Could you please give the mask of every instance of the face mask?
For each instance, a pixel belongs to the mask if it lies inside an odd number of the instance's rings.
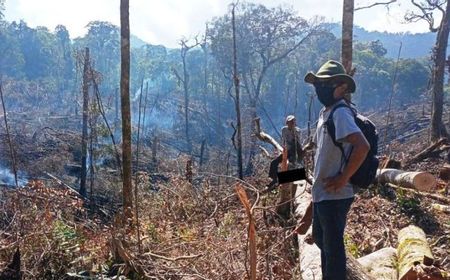
[[[323,84],[315,84],[314,87],[319,100],[325,107],[327,107],[331,106],[339,100],[335,99],[333,95],[335,88],[334,86]]]

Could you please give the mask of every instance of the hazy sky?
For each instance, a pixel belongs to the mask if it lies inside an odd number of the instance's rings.
[[[215,17],[223,15],[229,10],[228,5],[232,0],[130,0],[130,10],[131,32],[145,41],[154,44],[162,44],[168,47],[177,47],[179,40],[183,37],[189,38],[204,32],[205,23]],[[120,21],[119,12],[120,0],[6,0],[6,7],[5,16],[8,21],[24,19],[32,28],[38,25],[47,27],[52,31],[58,23],[65,25],[68,29],[72,38],[85,34],[86,30],[85,25],[94,20],[109,21],[119,26]],[[428,27],[425,23],[409,24],[402,24],[403,15],[407,10],[412,9],[408,0],[398,0],[398,4],[392,5],[389,11],[382,7],[377,7],[356,12],[354,23],[369,30],[398,32],[409,31],[414,33],[419,32],[426,32]],[[269,7],[283,5],[287,7],[293,7],[302,17],[309,19],[315,15],[319,15],[330,21],[341,21],[342,0],[253,0],[252,2],[261,3]],[[356,7],[375,2],[377,0],[355,0]]]

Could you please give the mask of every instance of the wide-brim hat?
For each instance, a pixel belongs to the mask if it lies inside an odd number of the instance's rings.
[[[305,82],[313,84],[319,82],[344,83],[348,84],[348,92],[352,93],[356,91],[356,86],[355,82],[351,76],[346,73],[345,69],[342,64],[334,60],[330,60],[323,64],[315,75],[312,71],[307,73],[304,79]]]

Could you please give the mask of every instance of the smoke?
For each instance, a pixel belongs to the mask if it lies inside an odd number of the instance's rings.
[[[15,186],[15,182],[14,175],[10,170],[0,165],[0,184],[1,184],[9,186]],[[19,186],[23,186],[27,184],[28,182],[28,180],[24,178],[26,176],[20,172],[19,171],[18,178],[18,184]]]

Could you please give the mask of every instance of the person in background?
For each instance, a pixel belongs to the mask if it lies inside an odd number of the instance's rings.
[[[300,129],[296,125],[296,118],[292,115],[288,115],[285,122],[286,126],[281,129],[281,144],[286,150],[287,148],[288,160],[291,166],[294,164],[302,161],[304,155],[300,140]],[[278,182],[277,175],[278,167],[282,160],[282,153],[277,157],[271,161],[269,172],[269,176],[272,180],[267,187],[268,191],[274,190]]]

